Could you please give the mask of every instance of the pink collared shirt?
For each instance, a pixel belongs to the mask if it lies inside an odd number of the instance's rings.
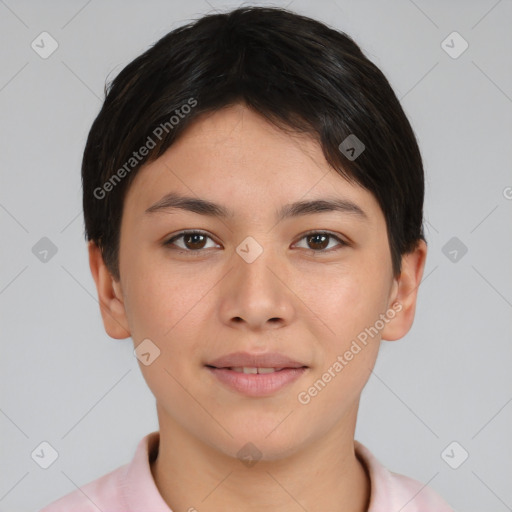
[[[149,462],[156,457],[159,441],[159,430],[146,435],[139,443],[134,456],[131,462],[116,469],[93,481],[86,484],[44,507],[38,512],[172,512],[161,496],[153,479]],[[371,496],[368,512],[454,512],[438,494],[414,479],[390,471],[382,465],[364,445],[355,440],[355,452],[365,465],[369,472],[371,484]]]

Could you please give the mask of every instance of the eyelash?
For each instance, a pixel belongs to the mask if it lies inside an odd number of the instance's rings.
[[[326,231],[315,231],[313,230],[303,234],[299,241],[312,235],[325,235],[332,239],[334,239],[339,242],[339,248],[335,248],[318,250],[312,249],[304,249],[310,252],[317,253],[326,253],[337,250],[349,245],[349,244],[333,233]],[[197,230],[186,230],[179,233],[163,243],[164,246],[171,247],[175,241],[187,235],[194,235],[196,234],[205,236],[213,240],[209,234],[205,232]],[[174,249],[182,253],[195,253],[199,254],[208,249],[201,249],[195,250],[185,249],[181,248]]]

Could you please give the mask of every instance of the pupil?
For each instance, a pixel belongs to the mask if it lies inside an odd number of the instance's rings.
[[[201,234],[189,234],[186,240],[195,239],[195,241],[191,242],[191,245],[197,244],[197,237],[205,237]],[[201,245],[201,242],[199,242],[199,245]],[[196,246],[195,248],[197,248]]]
[[[324,239],[323,242],[320,242],[321,247],[316,247],[322,249],[326,247],[328,245],[324,242],[326,241],[328,237],[326,235],[322,234],[314,234],[316,235],[311,235],[309,238],[310,241],[321,237]],[[315,242],[313,242],[313,245],[315,245]]]

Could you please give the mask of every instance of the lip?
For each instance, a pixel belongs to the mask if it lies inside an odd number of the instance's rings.
[[[294,360],[284,355],[275,352],[259,354],[252,354],[245,352],[236,352],[220,357],[204,365],[210,373],[224,385],[230,389],[251,397],[262,397],[271,395],[278,392],[298,379],[310,368],[304,363]],[[254,374],[246,374],[229,369],[238,367],[261,368],[273,368],[278,370],[272,373]]]
[[[227,368],[218,368],[206,366],[207,370],[211,373],[222,383],[232,390],[236,391],[251,397],[262,397],[274,394],[298,379],[309,369],[305,367],[297,368],[286,368],[272,373],[260,374],[247,374],[234,371]]]
[[[259,354],[252,354],[245,352],[235,352],[216,359],[205,364],[208,366],[212,366],[218,368],[245,367],[268,368],[298,368],[307,367],[306,364],[292,359],[282,354],[275,352],[271,352]]]

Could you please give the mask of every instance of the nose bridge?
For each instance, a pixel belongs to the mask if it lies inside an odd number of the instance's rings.
[[[271,244],[269,236],[259,235],[246,237],[236,248],[235,265],[235,273],[237,278],[248,291],[269,294],[279,285],[276,281],[276,276],[278,265],[278,256]]]

